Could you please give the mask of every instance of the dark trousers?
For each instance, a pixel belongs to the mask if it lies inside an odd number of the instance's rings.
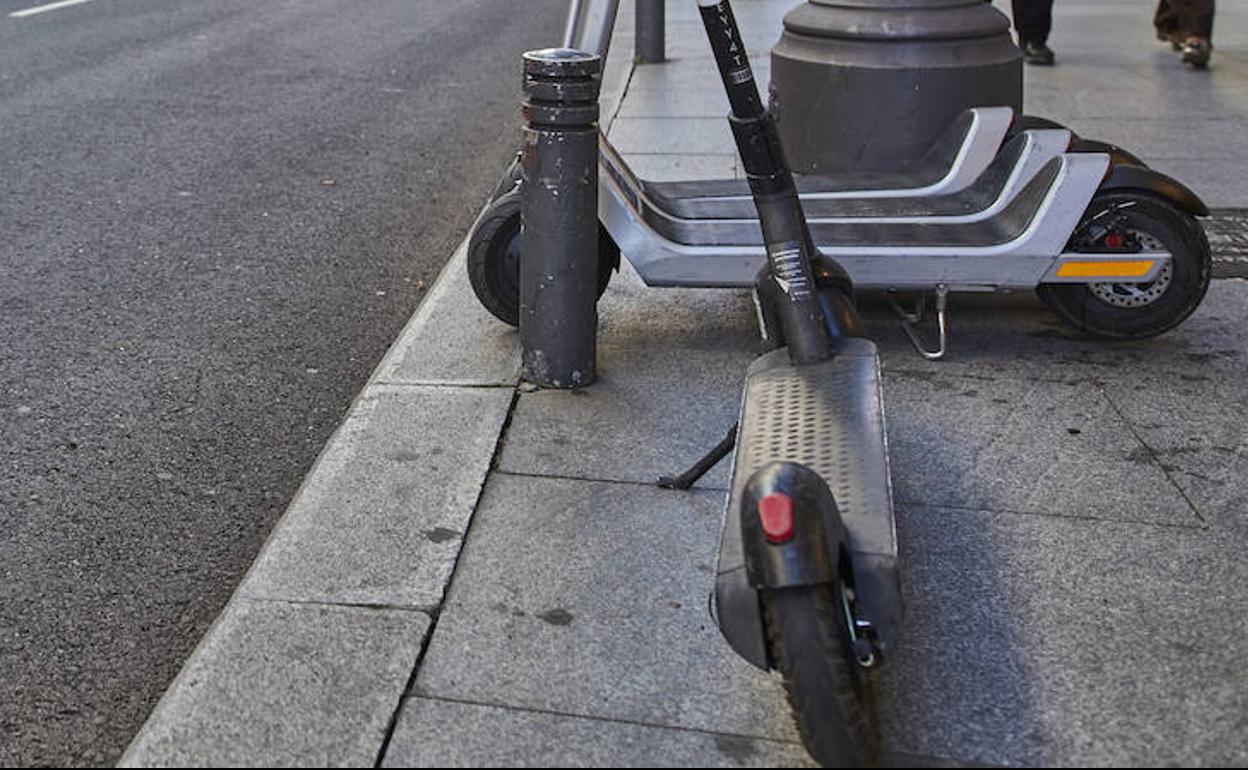
[[[1052,27],[1052,16],[1053,0],[1012,0],[1012,5],[1014,25],[1018,34],[1020,46],[1030,43],[1041,45],[1046,44]]]
[[[1180,41],[1192,36],[1211,38],[1212,34],[1215,5],[1215,0],[1160,0],[1154,21],[1155,27],[1161,36]]]

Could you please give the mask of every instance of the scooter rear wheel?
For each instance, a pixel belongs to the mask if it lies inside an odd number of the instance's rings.
[[[1206,235],[1198,222],[1166,199],[1144,191],[1125,190],[1097,193],[1067,248],[1073,252],[1105,253],[1108,238],[1118,241],[1136,241],[1147,247],[1164,249],[1172,255],[1171,261],[1154,281],[1146,284],[1043,284],[1037,288],[1038,295],[1061,320],[1074,328],[1100,337],[1129,340],[1153,337],[1172,329],[1194,312],[1208,290],[1212,269],[1212,259]]]
[[[780,671],[796,723],[807,751],[824,767],[849,767],[872,766],[878,763],[879,743],[868,711],[869,681],[850,650],[847,622],[839,595],[841,586],[835,585],[806,586],[769,591],[763,599],[769,645],[775,667]]]
[[[498,319],[512,326],[519,326],[521,230],[521,191],[517,188],[507,192],[490,204],[475,225],[469,241],[467,263],[470,281],[475,294],[484,307]],[[598,245],[598,269],[597,296],[601,296],[610,281],[611,273],[619,264],[620,252],[610,235],[600,223]]]

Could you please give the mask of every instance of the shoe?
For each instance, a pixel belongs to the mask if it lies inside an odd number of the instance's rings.
[[[1211,57],[1212,45],[1208,39],[1199,37],[1189,37],[1182,45],[1181,61],[1185,64],[1198,69],[1206,68]]]
[[[1194,36],[1188,38],[1181,47],[1181,62],[1195,68],[1206,68],[1212,53],[1212,45],[1208,39]]]
[[[1048,46],[1042,43],[1026,42],[1023,47],[1024,61],[1029,64],[1043,66],[1052,66],[1055,62],[1055,54]]]

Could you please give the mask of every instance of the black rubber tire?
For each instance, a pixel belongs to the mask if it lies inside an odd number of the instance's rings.
[[[837,584],[780,589],[765,593],[763,601],[769,645],[774,666],[780,671],[797,727],[807,751],[823,767],[851,767],[874,766],[879,763],[879,740],[870,717],[869,706],[870,692],[868,678],[849,652],[848,631]]]
[[[1087,284],[1043,284],[1036,289],[1039,297],[1063,322],[1081,331],[1103,338],[1129,340],[1151,338],[1174,328],[1194,312],[1206,294],[1212,274],[1212,258],[1207,238],[1199,222],[1165,198],[1143,190],[1114,190],[1099,193],[1094,197],[1068,247],[1073,250],[1082,233],[1093,218],[1110,208],[1129,203],[1131,207],[1120,209],[1130,228],[1145,233],[1161,242],[1172,255],[1173,273],[1170,285],[1161,296],[1149,304],[1136,307],[1121,307],[1112,305],[1096,296]]]
[[[503,322],[512,326],[519,326],[519,258],[521,242],[521,194],[519,189],[513,189],[491,203],[478,220],[470,237],[467,256],[467,266],[471,285],[480,302],[490,313]],[[619,266],[620,253],[618,247],[604,227],[599,224],[598,258],[599,264],[597,291],[599,298],[609,285],[611,272]]]

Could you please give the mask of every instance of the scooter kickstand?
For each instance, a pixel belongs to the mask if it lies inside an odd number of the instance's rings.
[[[948,287],[943,284],[937,286],[935,293],[936,316],[938,331],[938,348],[934,351],[927,349],[916,328],[923,320],[926,313],[926,295],[920,295],[913,312],[906,312],[890,294],[888,301],[901,320],[901,325],[916,351],[929,361],[941,360],[947,352],[947,307]]]
[[[666,489],[687,490],[720,461],[732,451],[735,445],[737,436],[739,423],[735,423],[722,441],[692,467],[684,473],[677,476],[661,476],[657,482],[658,486]]]

